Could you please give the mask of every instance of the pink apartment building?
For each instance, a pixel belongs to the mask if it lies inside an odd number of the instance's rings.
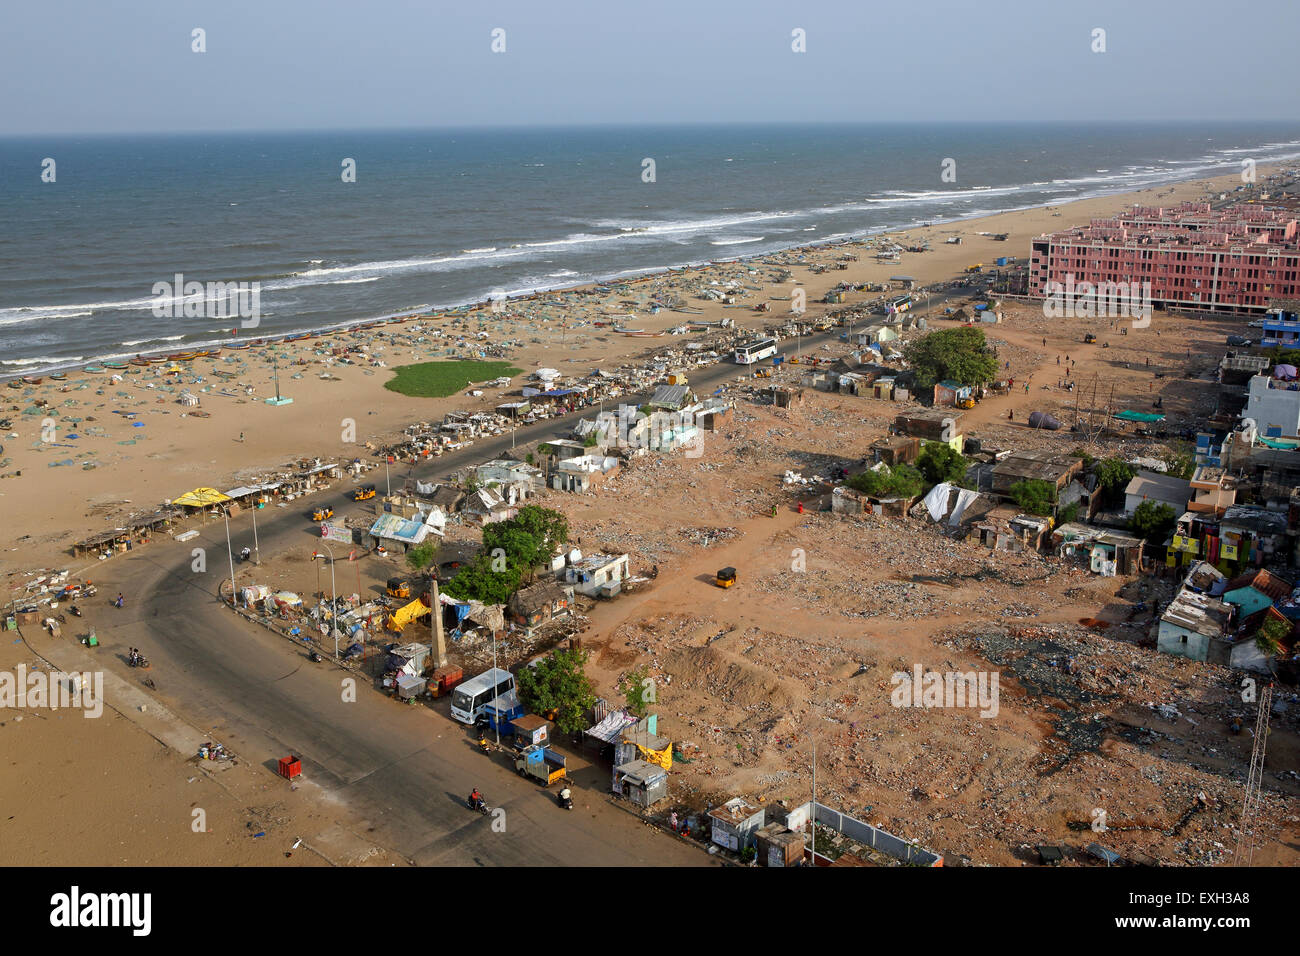
[[[1300,240],[1293,212],[1243,203],[1214,210],[1208,202],[1190,202],[1174,207],[1134,207],[1111,219],[1094,219],[1089,225],[1035,238],[1031,243],[1029,294],[1046,297],[1049,283],[1094,283],[1150,283],[1153,305],[1230,313],[1267,311],[1275,300],[1300,298]]]

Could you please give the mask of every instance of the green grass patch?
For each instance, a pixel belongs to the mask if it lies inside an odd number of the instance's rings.
[[[502,361],[443,360],[400,366],[393,368],[394,377],[385,383],[385,388],[412,397],[445,397],[467,388],[473,383],[479,383],[507,375],[514,376],[523,370]]]

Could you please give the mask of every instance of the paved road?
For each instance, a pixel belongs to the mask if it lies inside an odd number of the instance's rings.
[[[354,702],[344,702],[340,683],[347,673],[329,664],[312,664],[290,643],[233,615],[216,599],[218,583],[226,573],[224,524],[212,523],[188,542],[162,541],[108,563],[97,577],[102,593],[124,590],[131,600],[104,631],[107,649],[137,645],[155,662],[151,674],[166,702],[197,724],[209,728],[246,759],[272,767],[275,759],[291,751],[304,757],[304,774],[367,819],[366,838],[420,865],[702,865],[710,858],[685,844],[654,832],[607,800],[608,770],[579,759],[573,762],[578,809],[561,812],[548,792],[515,776],[499,756],[494,768],[446,713],[446,700],[431,707],[403,707],[361,682]],[[264,512],[257,525],[263,552],[315,547],[318,540],[299,507]],[[513,444],[508,434],[415,466],[413,473],[424,480],[503,455]],[[514,440],[522,445],[552,437],[594,411],[589,408],[519,430]],[[490,819],[469,812],[460,801],[475,786],[506,812],[504,832],[494,832]],[[709,391],[743,373],[736,365],[722,363],[691,374],[697,392]],[[251,519],[245,514],[231,522],[234,550],[253,545]],[[191,550],[199,546],[207,548],[209,572],[198,575],[191,570]],[[309,504],[347,505],[351,501],[342,491],[312,497]],[[834,339],[838,331],[803,338],[807,350]]]

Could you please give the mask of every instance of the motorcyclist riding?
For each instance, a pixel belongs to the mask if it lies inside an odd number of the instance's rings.
[[[482,796],[477,787],[476,786],[469,796],[468,802],[472,809],[479,809],[483,804]]]
[[[572,803],[572,793],[570,788],[566,785],[559,793],[558,796],[559,802],[561,806],[570,807]]]

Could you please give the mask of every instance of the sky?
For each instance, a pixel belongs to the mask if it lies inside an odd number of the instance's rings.
[[[7,6],[0,44],[0,136],[98,133],[738,122],[1292,120],[1300,116],[1292,68],[1300,28],[1300,2],[1264,0],[1239,5],[1207,0],[984,0],[651,0],[446,1],[442,0],[44,0]],[[193,30],[205,31],[206,52],[193,51]],[[493,30],[504,31],[504,52],[493,52]],[[795,30],[803,31],[804,52],[795,52]]]

